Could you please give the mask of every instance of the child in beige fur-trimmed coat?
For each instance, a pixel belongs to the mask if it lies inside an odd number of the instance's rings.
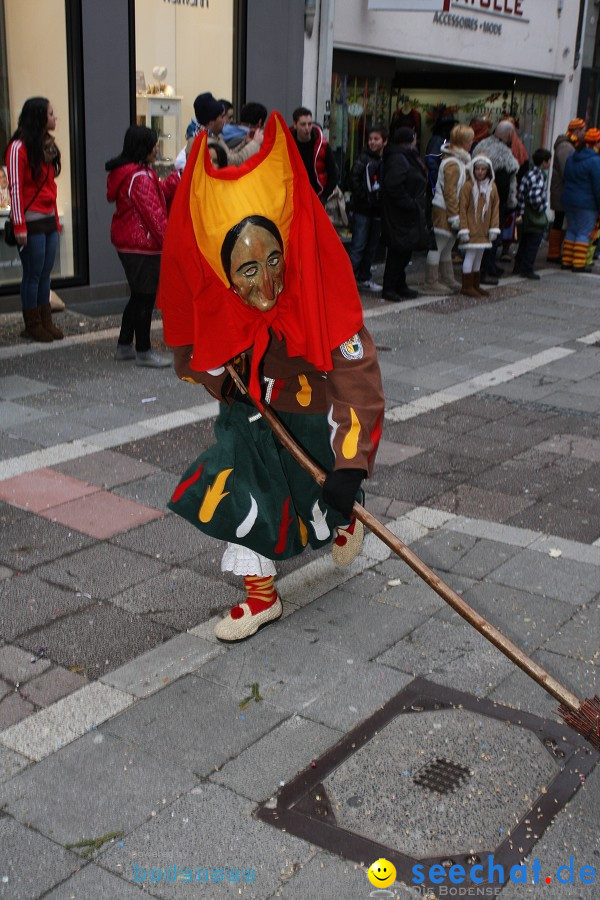
[[[472,178],[467,178],[461,190],[459,207],[460,225],[458,236],[465,253],[463,268],[461,293],[467,296],[474,297],[488,296],[489,292],[480,287],[480,268],[484,250],[491,247],[494,240],[500,232],[499,221],[499,197],[494,181],[493,165],[487,156],[477,155],[472,159]]]

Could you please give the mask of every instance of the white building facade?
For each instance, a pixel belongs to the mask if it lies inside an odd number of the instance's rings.
[[[368,126],[375,122],[385,125],[413,124],[418,134],[420,150],[423,154],[437,116],[445,109],[465,125],[478,113],[487,113],[495,123],[506,114],[517,118],[520,134],[529,153],[541,146],[551,148],[557,134],[562,133],[576,112],[581,68],[578,59],[587,0],[319,0],[316,7],[319,24],[305,40],[304,85],[303,103],[313,109],[315,118],[325,125],[343,171],[361,148]]]

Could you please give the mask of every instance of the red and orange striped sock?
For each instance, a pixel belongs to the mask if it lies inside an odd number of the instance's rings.
[[[261,577],[248,575],[244,577],[244,584],[247,594],[246,601],[252,615],[262,612],[270,607],[277,599],[277,593],[274,587],[274,576]],[[243,617],[243,612],[238,605],[231,612],[231,617],[235,619]],[[236,614],[238,610],[240,614]]]
[[[574,242],[573,261],[573,270],[581,270],[585,268],[588,248],[588,242]]]
[[[568,268],[573,265],[573,258],[575,243],[569,240],[565,240],[563,243],[562,254],[562,266]]]

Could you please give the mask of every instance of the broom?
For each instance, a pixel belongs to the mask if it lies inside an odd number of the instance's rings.
[[[566,723],[585,738],[596,750],[600,751],[600,697],[595,696],[582,702],[496,628],[472,608],[469,604],[438,576],[409,548],[360,504],[355,502],[351,513],[394,552],[447,603],[473,627],[560,703],[559,714]],[[245,385],[232,365],[228,364],[226,368],[242,394],[247,395],[260,412],[281,443],[298,463],[322,486],[327,474],[303,450],[268,406],[261,408],[248,391]]]

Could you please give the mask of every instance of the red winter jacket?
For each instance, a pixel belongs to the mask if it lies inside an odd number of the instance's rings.
[[[110,203],[116,202],[116,210],[113,216],[111,226],[111,240],[117,251],[125,253],[136,253],[154,255],[161,254],[167,219],[168,209],[180,177],[179,172],[174,172],[166,179],[160,180],[154,170],[145,165],[136,163],[128,163],[113,170],[108,174],[107,185],[107,198]]]
[[[40,178],[33,181],[31,168],[27,160],[27,150],[21,139],[16,139],[8,145],[5,157],[7,167],[11,200],[11,217],[16,235],[24,235],[28,232],[25,220],[25,213],[30,211],[56,217],[57,230],[61,231],[56,204],[57,192],[53,164],[42,162]]]

